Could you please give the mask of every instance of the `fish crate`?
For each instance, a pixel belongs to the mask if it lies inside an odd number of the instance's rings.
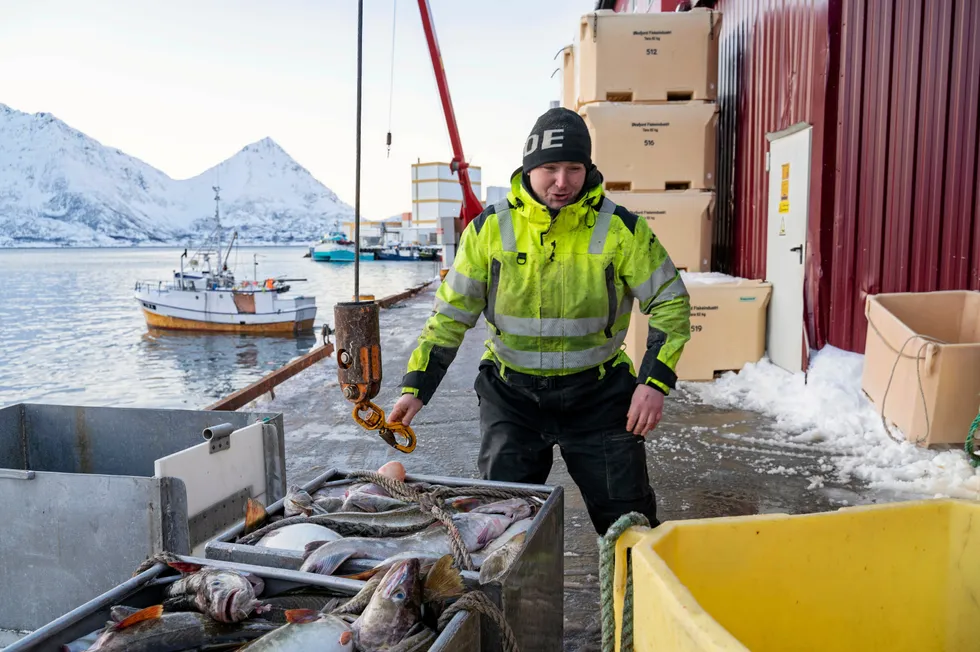
[[[497,604],[514,633],[519,649],[546,652],[562,651],[563,639],[564,544],[564,492],[561,486],[534,485],[488,481],[466,478],[408,474],[405,481],[453,487],[478,487],[534,490],[550,494],[538,510],[529,528],[522,548],[508,569],[495,581],[481,584],[478,571],[462,571],[464,581],[471,586],[477,586]],[[205,558],[295,570],[303,564],[303,553],[234,543],[244,532],[245,524],[244,519],[205,545]],[[351,470],[333,468],[326,471],[302,487],[311,495],[324,486],[358,482],[346,479]],[[496,652],[503,649],[500,633],[494,624],[484,621],[482,627],[481,650]],[[374,567],[380,560],[353,560],[338,568],[338,573],[358,572]],[[267,513],[273,518],[283,515],[283,500],[267,506]]]
[[[111,610],[115,605],[140,609],[164,603],[165,588],[182,576],[166,564],[158,563],[150,568],[47,623],[27,636],[5,648],[3,652],[63,652],[71,644],[104,628],[111,617]],[[178,556],[180,561],[251,574],[261,579],[263,588],[257,596],[259,601],[297,588],[318,589],[338,597],[353,597],[367,582],[228,562],[219,562],[191,556]],[[462,611],[454,615],[429,649],[430,652],[480,652],[480,617],[478,613]]]
[[[980,567],[975,558],[980,546],[980,502],[951,499],[927,499],[851,507],[809,514],[770,514],[667,522],[656,529],[630,528],[616,543],[614,590],[616,650],[620,649],[627,572],[632,572],[633,647],[636,651],[737,652],[831,651],[860,652],[875,650],[973,652],[979,649],[976,624],[980,618]]]
[[[249,497],[271,502],[282,498],[286,491],[283,416],[279,413],[98,407],[21,403],[0,408],[0,522],[17,525],[0,529],[0,630],[30,631],[122,582],[140,562],[159,551],[203,555],[203,544],[239,519]]]

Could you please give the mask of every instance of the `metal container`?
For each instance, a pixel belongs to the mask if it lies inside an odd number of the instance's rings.
[[[203,543],[242,517],[246,499],[251,495],[268,504],[285,496],[285,467],[283,417],[277,413],[115,408],[33,404],[16,404],[0,409],[0,522],[14,526],[0,528],[0,629],[32,630],[127,579],[142,560],[164,550],[180,554],[203,554]]]
[[[60,652],[63,646],[102,628],[110,617],[110,607],[119,605],[140,608],[162,603],[166,586],[180,576],[165,564],[157,564],[151,568],[48,623],[7,648],[4,652]],[[333,577],[224,562],[216,562],[194,557],[180,557],[183,561],[247,572],[261,577],[265,585],[262,595],[269,596],[299,587],[321,587],[339,596],[353,596],[364,586],[364,582]],[[461,612],[456,614],[430,648],[430,652],[479,651],[480,618],[478,613]]]
[[[536,515],[527,533],[524,548],[505,575],[498,581],[480,586],[482,590],[497,603],[514,633],[520,649],[547,652],[562,650],[563,641],[564,538],[563,523],[563,489],[559,486],[529,485],[446,477],[407,474],[406,481],[453,486],[468,486],[531,489],[551,494]],[[233,543],[244,531],[244,518],[238,524],[206,544],[205,555],[208,559],[230,561],[286,569],[298,569],[302,563],[302,554]],[[503,649],[499,631],[493,623],[485,620],[482,626],[481,649],[495,652]],[[327,482],[345,479],[350,470],[330,469],[303,487],[311,494]],[[471,571],[462,571],[468,585],[479,585],[479,573]],[[273,515],[283,512],[282,500],[268,507],[268,512]],[[376,565],[370,561],[352,563],[346,568],[369,568]]]

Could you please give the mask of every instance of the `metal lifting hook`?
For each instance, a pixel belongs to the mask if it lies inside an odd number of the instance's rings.
[[[380,343],[379,308],[375,301],[355,301],[336,304],[334,311],[338,377],[344,397],[355,405],[352,414],[355,421],[367,430],[377,430],[381,438],[392,447],[404,453],[411,453],[417,444],[413,430],[404,424],[386,422],[383,410],[371,402],[381,388],[382,366]]]

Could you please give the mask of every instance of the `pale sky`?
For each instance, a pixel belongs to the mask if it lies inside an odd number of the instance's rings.
[[[262,137],[271,137],[317,178],[353,206],[354,196],[357,1],[353,0],[0,0],[0,102],[23,112],[49,112],[102,143],[122,150],[179,179],[193,177]],[[482,167],[483,185],[506,185],[510,172],[519,166],[523,141],[537,116],[561,95],[559,50],[574,40],[580,17],[593,10],[596,0],[429,0],[464,149],[468,162]],[[410,210],[410,164],[418,160],[450,161],[452,151],[415,0],[364,0],[364,33],[361,206],[363,218],[370,219]],[[385,135],[388,130],[393,9],[397,5],[391,155],[386,159]]]

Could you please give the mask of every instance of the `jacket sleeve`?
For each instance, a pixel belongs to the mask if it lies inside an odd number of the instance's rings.
[[[631,245],[624,248],[623,277],[631,295],[638,301],[641,312],[650,317],[646,351],[637,370],[637,382],[653,386],[666,395],[676,384],[676,367],[686,343],[690,340],[690,298],[682,278],[659,239],[654,235],[645,219],[638,218],[634,226]]]
[[[403,380],[403,393],[412,393],[427,405],[455,357],[467,331],[475,325],[486,305],[487,283],[487,258],[485,238],[480,236],[487,212],[469,224],[462,234],[455,259],[446,277],[437,290],[432,313],[425,323],[417,345],[410,357],[406,374]]]

